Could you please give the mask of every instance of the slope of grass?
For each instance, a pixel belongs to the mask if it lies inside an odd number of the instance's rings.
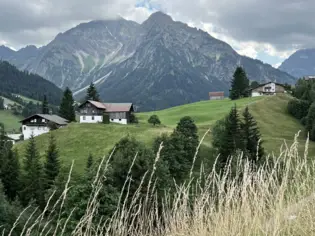
[[[263,135],[265,141],[264,146],[268,152],[272,152],[279,153],[279,147],[285,139],[291,144],[295,135],[299,130],[303,130],[303,126],[291,116],[286,113],[286,107],[290,97],[286,96],[274,96],[270,97],[264,97],[248,98],[235,101],[224,100],[218,101],[205,101],[172,108],[160,111],[144,113],[138,113],[140,123],[137,125],[123,125],[111,124],[107,125],[101,124],[72,124],[65,128],[51,132],[56,136],[61,157],[66,165],[75,160],[77,169],[83,170],[86,159],[90,153],[96,157],[101,157],[107,154],[112,147],[123,137],[128,134],[145,143],[150,146],[154,138],[164,132],[172,132],[180,118],[187,115],[192,117],[195,121],[199,129],[199,134],[201,138],[207,129],[211,128],[217,120],[223,118],[235,103],[240,110],[249,104],[250,110],[256,119]],[[36,138],[41,155],[45,155],[45,150],[48,144],[48,140],[49,134],[45,134]],[[163,125],[156,127],[147,124],[147,119],[152,114],[157,114],[160,118]],[[202,155],[207,156],[211,143],[211,132],[204,140],[201,150]],[[27,141],[17,145],[20,152],[24,152]],[[305,138],[301,135],[300,140],[304,142]],[[314,143],[310,143],[312,148]]]
[[[18,122],[23,119],[20,117],[13,115],[11,111],[7,110],[1,110],[0,113],[0,122],[4,124],[6,132],[10,132],[14,130],[18,132],[20,132],[19,131],[21,124]]]

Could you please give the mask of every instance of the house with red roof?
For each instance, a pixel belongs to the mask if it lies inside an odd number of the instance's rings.
[[[79,106],[80,119],[80,123],[102,123],[103,121],[104,113],[107,113],[109,117],[109,121],[112,122],[122,124],[126,124],[130,123],[130,116],[132,112],[134,112],[133,104],[131,103],[104,103],[96,101],[88,100],[87,100]]]

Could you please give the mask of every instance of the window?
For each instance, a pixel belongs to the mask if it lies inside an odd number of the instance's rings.
[[[114,119],[111,119],[112,122]]]
[[[118,120],[121,121],[121,119]]]
[[[92,120],[94,120],[94,116],[92,116]]]
[[[24,125],[24,130],[26,130],[26,127]]]
[[[87,117],[83,116],[83,120],[86,120],[86,118]]]
[[[47,121],[44,119],[42,119],[42,122],[45,123]]]

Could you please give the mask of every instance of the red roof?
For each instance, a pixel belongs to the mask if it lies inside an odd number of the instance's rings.
[[[218,92],[209,92],[209,96],[212,96],[210,97],[215,96],[224,96],[224,92],[220,92],[222,91]]]
[[[106,109],[106,108],[104,104],[100,102],[90,100],[87,102],[89,102],[96,107],[100,109]]]
[[[103,109],[107,111],[105,112],[127,112],[131,110],[132,108],[132,103],[103,103],[95,101],[89,100],[87,101],[92,104],[94,106],[100,109]]]

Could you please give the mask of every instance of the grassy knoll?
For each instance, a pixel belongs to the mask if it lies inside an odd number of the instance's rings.
[[[285,138],[290,145],[293,140],[294,136],[299,130],[303,130],[302,125],[292,117],[286,113],[286,106],[290,98],[287,96],[274,96],[270,97],[264,97],[248,98],[235,101],[224,100],[218,101],[206,101],[175,107],[168,109],[154,112],[140,113],[138,115],[140,123],[137,125],[130,125],[126,126],[114,124],[107,125],[99,124],[72,124],[65,128],[53,132],[57,139],[57,143],[60,150],[61,157],[67,165],[74,159],[78,170],[83,170],[86,159],[90,153],[97,157],[105,155],[119,139],[128,134],[149,145],[151,144],[154,138],[163,132],[172,132],[180,118],[187,115],[192,117],[195,121],[199,129],[199,133],[200,137],[219,119],[223,118],[235,103],[241,111],[246,105],[250,105],[250,110],[257,120],[264,138],[267,151],[278,153],[280,146]],[[36,138],[41,155],[44,155],[48,142],[49,134],[45,134]],[[156,127],[147,124],[147,120],[151,114],[157,114],[163,125]],[[205,139],[200,151],[206,156],[211,145],[211,133]],[[20,152],[24,151],[27,141],[16,145]],[[305,138],[301,136],[300,140],[304,142]],[[310,145],[315,147],[312,142]]]

